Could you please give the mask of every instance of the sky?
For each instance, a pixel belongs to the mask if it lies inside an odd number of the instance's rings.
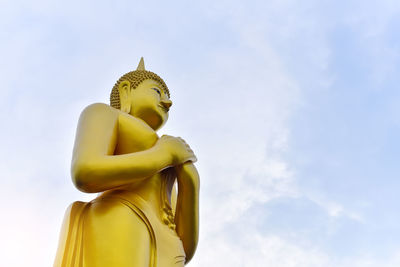
[[[195,151],[201,180],[200,201],[200,240],[196,254],[188,266],[359,267],[400,267],[400,166],[398,162],[400,153],[400,2],[395,0],[369,1],[264,0],[198,1],[22,1],[0,0],[0,141],[0,211],[0,255],[3,266],[52,266],[66,206],[77,200],[89,201],[97,195],[79,192],[70,181],[70,163],[76,127],[80,112],[88,105],[98,102],[108,103],[111,88],[121,75],[135,69],[141,56],[145,58],[146,68],[160,75],[170,88],[173,103],[169,120],[159,133],[183,137]]]

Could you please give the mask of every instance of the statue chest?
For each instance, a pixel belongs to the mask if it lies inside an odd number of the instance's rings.
[[[118,119],[118,129],[117,142],[114,154],[124,154],[136,152],[148,149],[152,147],[158,141],[158,137],[155,131],[143,121],[132,116],[128,114],[121,114]]]

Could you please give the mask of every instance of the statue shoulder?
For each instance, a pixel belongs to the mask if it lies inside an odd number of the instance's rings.
[[[85,126],[88,125],[92,125],[93,127],[90,126],[93,130],[111,127],[113,128],[117,126],[119,132],[125,132],[130,134],[130,136],[135,135],[141,135],[146,136],[153,135],[157,140],[158,138],[155,131],[148,125],[144,121],[137,118],[129,114],[125,113],[106,104],[100,103],[96,103],[88,106],[82,111],[79,121],[79,125]]]
[[[118,120],[118,110],[115,109],[105,104],[100,103],[96,103],[88,106],[82,111],[79,118],[78,127],[78,132],[82,131],[92,133],[102,131],[106,129],[112,129],[115,127]]]
[[[111,113],[118,114],[118,110],[106,104],[102,103],[95,103],[86,107],[82,112],[82,114],[87,113],[98,112],[103,113],[108,112],[106,113]]]
[[[118,110],[106,104],[102,103],[95,103],[88,106],[83,110],[81,114],[81,118],[86,117],[93,117],[112,118],[117,118],[119,113]]]

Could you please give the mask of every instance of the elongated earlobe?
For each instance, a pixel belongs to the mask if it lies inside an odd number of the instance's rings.
[[[119,84],[118,89],[120,98],[120,102],[121,110],[122,111],[126,113],[130,113],[131,108],[130,93],[130,82],[128,81],[123,81]]]

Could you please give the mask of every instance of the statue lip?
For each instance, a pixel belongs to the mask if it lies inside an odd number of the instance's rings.
[[[161,109],[165,112],[168,113],[169,109],[169,108],[166,107],[161,104],[157,105],[162,108]]]

